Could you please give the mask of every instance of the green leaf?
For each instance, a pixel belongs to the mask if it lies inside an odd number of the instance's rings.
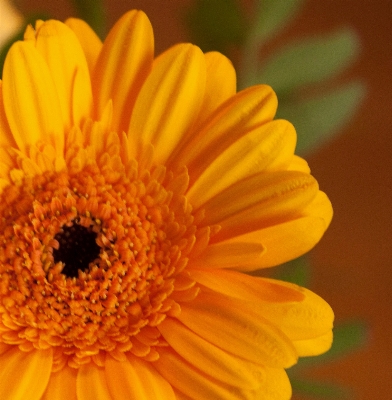
[[[352,397],[351,391],[348,389],[328,382],[316,382],[308,380],[304,380],[290,377],[290,381],[293,389],[293,395],[304,396],[307,398],[316,399],[335,399],[343,400],[348,399]]]
[[[302,7],[304,0],[258,0],[256,4],[256,13],[255,11],[256,18],[250,33],[252,40],[256,41],[259,45],[276,35],[279,30],[283,29],[290,20],[293,20],[297,13]]]
[[[103,36],[104,38],[106,26],[105,11],[104,2],[101,0],[73,0],[73,2],[79,17],[88,23],[102,40]]]
[[[248,32],[243,50],[243,55],[239,72],[238,86],[241,89],[260,83],[259,78],[259,58],[260,50],[264,43],[275,35],[286,26],[287,23],[294,18],[304,2],[304,0],[258,0],[255,5],[253,21]]]
[[[266,83],[272,86],[277,93],[279,97],[291,92],[300,87],[329,79],[346,69],[355,59],[359,52],[359,41],[354,31],[350,29],[346,28],[328,35],[308,38],[293,42],[285,46],[273,55],[260,67],[261,71],[258,79],[259,83]]]
[[[293,369],[293,371],[307,367],[324,364],[333,361],[361,348],[367,343],[367,328],[365,323],[361,321],[349,321],[337,325],[334,329],[334,338],[332,348],[326,353],[316,357],[308,357],[300,358],[298,364]]]
[[[361,82],[355,81],[344,85],[331,92],[314,97],[297,103],[289,102],[282,102],[279,107],[277,117],[286,119],[293,123],[297,131],[298,137],[297,150],[297,154],[303,154],[315,149],[339,132],[343,125],[350,120],[364,96],[365,92],[364,86]]]
[[[309,262],[306,256],[303,256],[279,266],[274,269],[273,278],[297,284],[298,286],[308,287],[310,278],[310,267]]]
[[[202,48],[203,52],[214,50],[227,54],[228,50],[233,44],[238,45],[242,44],[245,38],[247,27],[246,22],[238,1],[234,0],[197,0],[187,14],[186,19],[187,25],[190,30],[193,42]]]
[[[365,345],[367,341],[367,329],[365,323],[361,321],[347,321],[337,326],[334,330],[334,340],[333,345],[330,351],[319,357],[323,363],[343,356],[353,351],[357,350],[361,347]]]

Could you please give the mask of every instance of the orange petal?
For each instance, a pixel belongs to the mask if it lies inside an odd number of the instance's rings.
[[[175,166],[187,165],[192,174],[192,180],[194,180],[211,164],[213,160],[229,146],[245,134],[254,129],[273,119],[277,106],[277,101],[276,96],[270,87],[263,85],[259,85],[247,89],[238,93],[229,99],[218,108],[207,120],[203,126],[192,136],[188,142],[175,153],[171,160]]]
[[[10,345],[0,342],[0,355],[4,353],[12,348],[12,345]]]
[[[1,366],[0,373],[0,398],[10,400],[23,399],[36,400],[40,400],[48,383],[51,372],[52,364],[53,360],[52,349],[44,350],[34,350],[30,352],[24,352],[14,345],[13,348],[9,350],[0,356],[0,362]]]
[[[117,131],[127,130],[132,110],[137,96],[143,83],[150,72],[153,60],[154,46],[153,31],[149,20],[143,11],[132,10],[123,15],[116,23],[107,36],[97,62],[94,75],[94,95],[97,105],[96,117],[99,119],[108,101],[112,99],[115,112],[113,116],[113,123],[112,128]],[[147,109],[143,111],[147,113],[151,110]]]
[[[40,400],[77,400],[76,390],[76,386],[77,370],[66,366],[63,369],[50,375],[49,383],[43,396]]]
[[[218,293],[203,291],[192,302],[181,304],[182,311],[178,318],[182,323],[201,337],[224,350],[250,361],[268,366],[286,368],[297,362],[297,355],[291,341],[283,334],[266,320],[251,312],[247,314],[242,308],[240,302]]]
[[[296,135],[294,127],[288,122],[283,120],[276,120],[265,124],[258,128],[249,132],[240,138],[220,154],[212,162],[195,182],[188,192],[187,197],[195,208],[197,208],[222,191],[235,183],[252,175],[266,170],[271,171],[285,169],[290,162],[293,156],[296,142]]]
[[[15,42],[7,54],[3,71],[3,95],[5,112],[14,138],[20,150],[27,155],[29,146],[35,144],[40,140],[45,139],[51,142],[56,149],[58,155],[63,155],[64,128],[60,106],[56,89],[47,64],[39,52],[29,42]]]
[[[111,399],[111,397],[106,379],[106,376],[104,368],[100,368],[94,363],[90,363],[83,365],[79,368],[76,382],[77,394],[77,400],[106,400]]]
[[[174,389],[175,397],[176,395],[176,400],[193,400],[193,399],[186,395],[176,389]]]
[[[164,163],[195,121],[202,103],[205,86],[206,72],[204,55],[199,48],[190,44],[180,44],[171,48],[162,54],[155,60],[153,69],[142,88],[133,111],[129,131],[129,135],[141,144],[152,143],[156,149],[155,156],[157,163]]]
[[[185,398],[209,400],[222,399],[230,399],[255,400],[254,392],[239,389],[235,387],[227,385],[212,378],[203,372],[203,365],[199,365],[197,368],[187,362],[174,352],[163,347],[160,351],[160,358],[152,364],[165,379],[174,387],[184,394]]]
[[[78,39],[81,45],[85,55],[89,70],[91,76],[93,76],[93,72],[100,52],[102,48],[102,43],[98,36],[88,24],[84,21],[80,19],[76,18],[70,18],[65,21],[66,25],[74,32]]]
[[[235,386],[239,388],[254,389],[258,387],[260,383],[259,380],[261,372],[261,368],[255,364],[246,361],[223,350],[207,341],[196,334],[179,322],[171,318],[168,318],[160,324],[158,328],[171,347],[185,360],[194,365],[201,366],[204,373],[228,385]]]
[[[111,395],[114,400],[121,400],[129,398],[136,399],[146,399],[175,400],[176,398],[172,388],[168,382],[148,363],[141,360],[135,357],[131,357],[123,362],[117,361],[108,356],[105,363],[105,372],[108,385]]]

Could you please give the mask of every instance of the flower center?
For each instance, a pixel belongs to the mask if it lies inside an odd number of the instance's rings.
[[[89,264],[93,262],[98,256],[100,252],[100,248],[96,242],[97,235],[92,230],[80,225],[75,221],[72,225],[63,227],[59,233],[55,235],[55,239],[59,242],[59,248],[53,250],[54,263],[62,262],[65,266],[61,272],[68,277],[78,277],[78,271],[86,272],[89,268]]]
[[[179,315],[181,302],[194,300],[199,288],[184,270],[196,242],[208,243],[198,231],[192,209],[184,196],[187,181],[182,175],[177,178],[160,166],[139,172],[137,163],[133,160],[130,165],[122,165],[116,158],[116,169],[108,168],[106,162],[102,168],[93,160],[76,172],[46,172],[31,178],[26,177],[21,184],[6,187],[0,197],[0,342],[16,345],[23,351],[56,346],[59,359],[76,368],[91,360],[100,365],[106,352],[119,359],[128,352],[147,360],[155,360],[159,355],[159,347],[167,345],[156,327],[169,315]]]

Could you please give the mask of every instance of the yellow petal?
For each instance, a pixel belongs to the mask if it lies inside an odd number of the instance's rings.
[[[79,368],[76,382],[77,392],[77,400],[106,400],[111,399],[111,397],[107,383],[104,368],[100,368],[94,363],[90,363],[83,365]]]
[[[32,25],[30,24],[29,23],[26,27],[23,37],[24,41],[30,41],[33,43],[35,43],[36,36],[36,32]],[[38,22],[39,21],[36,21],[36,25]]]
[[[38,30],[36,40],[36,48],[43,56],[50,70],[60,102],[61,111],[65,127],[65,129],[70,129],[72,125],[79,125],[82,119],[87,117],[90,113],[92,101],[91,82],[86,59],[80,43],[72,30],[60,21],[50,20],[43,23]],[[73,105],[79,108],[74,111]]]
[[[191,139],[174,154],[171,160],[175,166],[180,166],[187,165],[192,174],[192,182],[211,164],[213,160],[229,146],[245,134],[254,129],[273,119],[277,106],[277,101],[276,96],[270,87],[263,85],[259,85],[247,89],[238,93],[223,104],[210,116],[202,127],[189,138]]]
[[[9,126],[5,112],[4,106],[3,91],[2,86],[2,82],[0,79],[0,146],[9,147],[16,147],[16,144]]]
[[[146,399],[175,400],[176,398],[172,388],[168,382],[149,364],[135,357],[130,357],[126,361],[122,362],[115,360],[108,356],[105,363],[105,373],[110,393],[113,400],[134,399]]]
[[[199,268],[231,268],[240,271],[252,271],[278,265],[296,258],[304,254],[313,248],[321,238],[326,230],[332,218],[332,209],[330,201],[324,193],[319,191],[309,205],[300,210],[301,215],[285,222],[278,222],[266,228],[254,230],[244,234],[233,229],[226,229],[215,234],[211,242],[205,250],[189,261],[190,265]],[[249,221],[242,220],[242,230],[252,228],[252,216],[249,214]],[[241,228],[241,219],[238,218],[237,229]]]
[[[76,384],[77,370],[66,366],[61,370],[52,374],[51,374],[48,385],[44,394],[41,400],[77,400],[76,389]]]
[[[88,24],[84,21],[80,19],[76,18],[70,18],[65,21],[66,25],[74,32],[78,39],[81,45],[85,55],[89,70],[91,76],[93,76],[93,72],[100,52],[102,48],[102,43],[98,36]]]
[[[195,125],[200,126],[210,115],[214,111],[226,100],[235,95],[236,91],[236,72],[230,60],[222,54],[218,52],[209,52],[205,54],[206,66],[206,87],[203,102]]]
[[[326,352],[331,348],[333,340],[333,333],[331,329],[330,331],[323,335],[315,338],[303,340],[294,341],[293,343],[300,357],[316,356],[322,354]]]
[[[331,222],[333,215],[333,210],[332,205],[329,199],[325,193],[319,190],[316,196],[302,211],[301,214],[305,216],[314,216],[321,217],[325,224],[325,231]]]
[[[330,305],[316,294],[307,289],[291,283],[270,279],[254,277],[233,271],[218,270],[214,271],[190,270],[191,277],[215,292],[240,300],[243,308],[248,308],[258,314],[261,318],[265,318],[280,329],[284,334],[292,340],[312,339],[332,331],[334,315]]]
[[[268,368],[266,371],[266,375],[265,382],[259,389],[257,395],[253,398],[257,399],[270,400],[290,400],[292,396],[292,390],[291,386],[290,381],[285,370],[281,369],[273,368]]]
[[[261,367],[246,361],[225,351],[203,339],[179,322],[171,318],[168,318],[160,324],[158,328],[171,347],[183,358],[190,363],[195,365],[202,366],[203,372],[211,377],[228,385],[236,386],[240,388],[253,389],[258,387]]]
[[[169,49],[155,60],[152,72],[144,84],[137,100],[132,115],[129,131],[129,135],[142,144],[152,143],[156,149],[155,158],[157,163],[164,163],[193,124],[201,106],[205,87],[206,72],[204,55],[199,48],[190,44],[180,44]]]
[[[15,160],[14,153],[18,151],[14,148],[17,148],[16,143],[10,152],[9,146],[1,147],[0,148],[0,193],[7,186],[12,182],[12,171],[20,167],[19,160]]]
[[[110,132],[110,123],[112,119],[113,111],[112,103],[113,102],[109,101],[102,115],[102,119],[99,121],[88,120],[86,124],[84,125],[83,134],[85,141],[92,146],[93,156],[97,159],[112,145],[119,145],[120,143],[118,135],[114,132]]]
[[[197,208],[214,196],[228,187],[239,181],[252,175],[266,170],[271,171],[285,168],[290,162],[293,156],[296,142],[296,135],[294,127],[287,121],[281,120],[276,120],[268,123],[248,133],[240,138],[218,156],[207,168],[196,181],[188,192],[187,197],[195,208]]]
[[[317,181],[310,175],[294,171],[275,171],[256,174],[234,184],[214,197],[203,205],[206,216],[202,224],[210,225],[219,224],[222,228],[216,237],[216,241],[239,235],[254,230],[270,226],[299,215],[302,209],[314,199],[318,191]]]
[[[236,266],[236,270],[248,271],[275,266],[294,259],[310,251],[319,241],[325,232],[332,218],[333,212],[331,204],[326,194],[319,190],[312,202],[301,210],[301,217],[286,222],[278,223],[266,228],[251,232],[247,235],[239,236],[238,238],[234,237],[231,241],[240,242],[245,238],[252,243],[261,243],[266,250],[263,254],[258,263],[244,263]],[[220,240],[226,236],[230,236],[230,230],[227,230],[221,238],[221,231],[214,238],[214,240]]]
[[[294,155],[289,166],[288,166],[287,170],[300,171],[308,174],[311,172],[308,163],[304,159],[296,155]]]
[[[181,305],[182,310],[178,318],[182,323],[201,337],[224,350],[250,361],[268,366],[286,368],[297,362],[297,355],[291,341],[276,328],[253,312],[245,313],[238,301],[214,292],[201,291],[197,298],[190,302]]]
[[[235,271],[219,270],[214,271],[197,269],[189,269],[189,273],[193,279],[212,290],[222,294],[246,301],[258,303],[260,302],[271,303],[298,302],[303,301],[305,297],[300,288],[295,285],[287,285],[275,280],[255,277]]]
[[[249,269],[258,269],[260,265],[262,256],[263,256],[266,250],[259,238],[253,231],[252,233],[243,235],[227,240],[208,245],[205,249],[205,251],[200,252],[196,257],[192,257],[189,262],[190,267],[196,266],[202,268],[231,268],[240,269],[244,268]]]
[[[113,129],[117,131],[127,130],[133,106],[142,85],[151,69],[153,59],[154,45],[152,28],[150,22],[144,12],[132,10],[122,16],[110,31],[105,41],[97,62],[94,77],[94,96],[97,103],[96,117],[99,119],[108,101],[112,99],[115,112],[113,116]],[[144,113],[151,112],[147,108]]]
[[[324,219],[320,217],[308,216],[277,224],[267,228],[254,231],[248,234],[252,241],[259,241],[266,249],[260,258],[258,263],[245,264],[237,264],[236,269],[240,271],[253,271],[257,269],[272,267],[294,259],[310,251],[319,241],[323,235],[326,229],[326,225]]]
[[[209,400],[223,399],[254,400],[254,393],[249,391],[239,389],[232,386],[226,385],[210,377],[203,372],[203,366],[198,364],[197,369],[183,359],[174,352],[165,348],[160,348],[160,357],[153,365],[166,380],[173,386],[185,395],[185,398]]]
[[[48,383],[51,372],[53,358],[52,353],[52,349],[27,352],[22,352],[18,347],[15,346],[0,356],[0,362],[1,366],[0,371],[0,398],[6,400],[40,400]]]
[[[30,145],[35,144],[40,140],[45,139],[53,144],[59,156],[63,154],[64,128],[57,92],[48,67],[44,59],[32,45],[26,42],[15,42],[7,54],[3,71],[3,95],[5,111],[13,136],[20,150],[26,154]]]
[[[91,84],[89,79],[86,75],[84,69],[77,69],[75,73],[74,82],[73,80],[71,97],[72,101],[71,108],[71,117],[72,125],[80,128],[90,115],[92,107],[92,99]]]
[[[334,316],[332,309],[323,299],[307,289],[298,287],[298,291],[304,293],[304,300],[297,302],[263,303],[257,305],[257,313],[269,320],[292,340],[297,340],[312,339],[321,335],[327,334],[332,331]],[[283,287],[287,282],[279,282]],[[253,302],[251,307],[256,306]]]

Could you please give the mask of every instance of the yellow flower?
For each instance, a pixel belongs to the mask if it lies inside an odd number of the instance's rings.
[[[0,100],[0,335],[0,399],[59,400],[116,399],[289,399],[292,390],[284,369],[295,364],[299,356],[317,355],[331,347],[333,314],[328,304],[310,291],[288,283],[250,276],[243,272],[273,266],[303,254],[318,242],[330,222],[332,211],[329,200],[320,190],[305,161],[293,154],[297,135],[288,121],[273,120],[278,102],[272,89],[262,84],[236,93],[236,79],[232,64],[217,52],[203,54],[198,47],[184,43],[173,47],[154,59],[152,29],[148,18],[140,11],[130,11],[118,21],[103,44],[82,20],[38,22],[26,30],[24,41],[13,44],[5,61]]]

